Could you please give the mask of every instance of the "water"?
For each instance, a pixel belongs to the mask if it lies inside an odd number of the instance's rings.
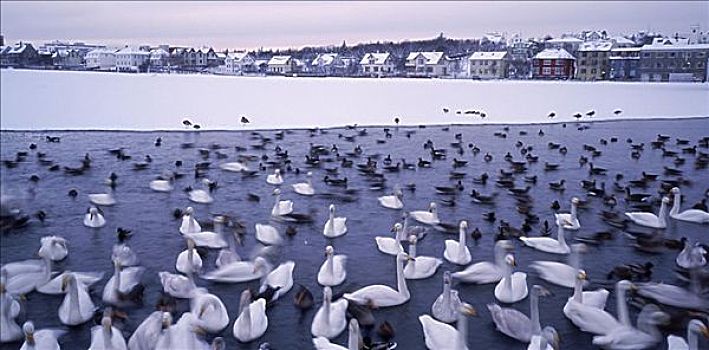
[[[295,287],[267,311],[269,326],[263,338],[248,344],[239,344],[231,334],[241,292],[246,288],[258,289],[258,283],[219,284],[197,279],[197,283],[220,297],[228,309],[231,324],[221,333],[230,349],[257,349],[260,342],[269,342],[274,349],[311,349],[310,323],[323,296],[315,278],[327,244],[349,256],[347,281],[333,290],[337,294],[371,284],[395,285],[395,259],[377,251],[374,236],[391,235],[390,228],[400,217],[400,212],[379,207],[376,197],[390,192],[395,184],[417,183],[416,192],[404,191],[405,210],[425,210],[431,200],[441,199],[432,186],[449,186],[455,183],[447,178],[453,157],[470,161],[467,167],[456,169],[469,174],[463,181],[465,188],[453,207],[439,205],[439,217],[446,222],[468,221],[470,229],[478,227],[484,234],[478,245],[468,242],[474,262],[492,259],[493,234],[498,226],[484,221],[481,214],[494,209],[499,217],[519,227],[523,218],[514,208],[514,199],[493,183],[500,168],[509,169],[503,157],[509,150],[517,160],[523,160],[514,144],[518,140],[534,147],[533,154],[541,156],[539,163],[531,164],[526,175],[537,174],[540,180],[530,191],[536,215],[553,223],[550,202],[558,199],[567,210],[571,196],[586,197],[578,181],[589,178],[587,168],[578,167],[583,143],[596,145],[604,153],[592,162],[608,169],[608,176],[595,176],[611,192],[614,174],[623,173],[627,179],[638,178],[642,171],[662,174],[664,166],[673,166],[671,158],[662,158],[660,150],[652,150],[649,143],[659,133],[673,136],[668,148],[678,150],[674,137],[695,141],[707,135],[707,118],[668,121],[659,120],[592,123],[589,130],[578,131],[575,124],[530,125],[511,125],[506,140],[492,135],[503,126],[452,126],[448,132],[439,127],[392,130],[393,137],[386,139],[381,129],[373,129],[352,143],[337,136],[354,134],[353,130],[335,129],[311,138],[306,130],[299,130],[267,145],[267,151],[249,150],[241,153],[272,156],[276,144],[288,151],[294,167],[301,167],[301,174],[286,173],[282,199],[294,200],[296,212],[315,211],[315,223],[297,226],[297,235],[287,239],[272,262],[295,261]],[[92,289],[93,301],[102,308],[101,292],[112,271],[110,253],[118,226],[134,230],[129,243],[146,269],[144,307],[126,309],[128,318],[122,327],[126,340],[152,310],[161,290],[158,271],[174,271],[175,256],[186,248],[171,211],[193,205],[198,219],[209,220],[209,213],[224,212],[233,214],[248,225],[244,246],[236,249],[243,258],[257,245],[253,224],[269,222],[273,187],[265,183],[267,171],[254,178],[243,179],[240,175],[219,170],[214,164],[235,160],[235,147],[256,144],[248,132],[203,132],[188,136],[180,132],[6,132],[2,132],[0,158],[9,159],[33,142],[56,163],[76,167],[87,152],[93,160],[90,170],[80,177],[49,171],[35,160],[35,150],[15,169],[2,168],[2,191],[22,198],[22,208],[29,214],[41,209],[48,213],[45,224],[33,220],[27,227],[0,235],[0,262],[4,263],[36,257],[40,237],[52,234],[65,237],[69,242],[69,257],[55,265],[55,270],[104,271],[107,276]],[[387,188],[381,192],[372,191],[354,168],[341,170],[353,187],[362,189],[358,201],[337,204],[338,216],[347,216],[348,234],[330,241],[322,235],[322,226],[327,219],[329,199],[300,196],[291,191],[290,184],[305,181],[304,157],[310,143],[338,146],[342,155],[359,143],[367,154],[379,154],[413,162],[419,157],[430,158],[422,146],[430,138],[438,148],[449,147],[456,133],[462,133],[464,143],[475,143],[483,151],[474,157],[468,148],[462,157],[449,149],[449,160],[434,161],[432,168],[386,174]],[[394,326],[399,349],[423,349],[423,334],[417,316],[430,312],[430,306],[441,291],[443,271],[461,269],[446,261],[431,279],[408,281],[412,299],[404,305],[374,311],[378,324],[386,320]],[[682,284],[674,276],[676,250],[653,256],[636,251],[622,234],[615,234],[614,239],[590,250],[583,261],[592,283],[590,287],[613,287],[604,277],[616,264],[651,261],[655,264],[653,280]],[[527,266],[534,260],[567,260],[563,257],[539,252],[515,242],[518,270],[528,272],[528,285],[543,284],[554,294],[541,300],[541,325],[553,325],[559,332],[563,349],[591,349],[591,336],[576,329],[560,311],[572,291],[543,282]],[[496,332],[485,304],[494,301],[494,284],[481,286],[457,285],[461,298],[475,306],[480,316],[469,319],[469,344],[476,348],[523,349],[527,346]],[[220,183],[211,205],[192,204],[181,189],[197,182],[192,175],[193,164],[203,161],[196,149],[183,149],[179,145],[191,136],[200,148],[215,143],[228,147],[221,151],[230,155],[226,160],[209,159],[213,165],[207,177]],[[25,300],[21,321],[33,320],[37,328],[62,327],[56,312],[63,297],[34,293]],[[87,194],[109,192],[105,180],[112,171],[119,175],[115,196],[119,204],[104,209],[107,225],[97,231],[83,226],[82,217],[89,204]],[[702,199],[709,181],[708,171],[693,169],[694,155],[683,155],[688,162],[680,167],[693,184],[682,188],[686,207]],[[165,169],[175,169],[174,162],[179,159],[185,163],[179,171],[186,173],[170,195],[149,190],[148,183]],[[599,199],[591,199],[590,208],[578,211],[582,227],[578,233],[567,233],[567,238],[609,229],[597,215],[603,208]],[[684,236],[707,243],[708,227],[670,220],[665,237],[676,239]],[[71,329],[61,340],[64,349],[88,348],[91,322]],[[418,255],[442,256],[444,240],[458,237],[432,231],[418,246]],[[298,283],[308,287],[316,297],[316,307],[302,315],[292,302]],[[494,208],[472,203],[468,194],[475,187],[483,193],[500,192]],[[327,163],[320,169],[313,169],[315,191],[338,191],[322,183],[325,169],[338,163]],[[627,138],[647,144],[640,160],[631,159]],[[134,171],[131,163],[142,159],[148,153],[154,159],[148,170]],[[108,149],[124,147],[134,160],[120,161],[108,153]],[[545,183],[566,178],[567,190],[562,193],[551,191]],[[485,172],[493,175],[486,186],[473,184],[471,178]],[[566,156],[546,146],[551,140],[569,148]],[[217,251],[209,251],[204,270],[213,270]],[[562,164],[559,171],[543,172],[544,161]],[[528,314],[529,298],[511,306]],[[619,142],[600,146],[599,139],[619,136]],[[246,200],[248,191],[262,196],[259,204]],[[190,308],[187,300],[179,300],[178,315]],[[61,143],[45,143],[46,135],[61,136]],[[38,174],[41,179],[31,191],[29,175]],[[615,314],[615,298],[611,295],[606,309]],[[75,201],[66,194],[73,187],[80,192]],[[489,164],[482,161],[486,151],[495,157]],[[346,329],[334,342],[346,344]],[[158,135],[164,139],[161,148],[153,145]],[[2,345],[2,350],[20,347],[18,343]],[[657,183],[642,191],[655,194]],[[626,211],[625,202],[619,198],[619,211]],[[404,137],[408,130],[417,131],[410,138]],[[540,127],[547,134],[542,137],[536,135]],[[274,131],[263,131],[264,136],[273,137]],[[630,307],[633,320],[639,310]],[[527,136],[518,135],[520,130],[529,131]],[[286,226],[275,224],[283,234]],[[525,186],[518,175],[517,186]],[[539,235],[537,226],[530,235]]]

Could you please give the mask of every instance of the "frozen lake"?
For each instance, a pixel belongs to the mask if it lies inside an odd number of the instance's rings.
[[[249,128],[279,128],[330,127],[348,124],[373,125],[392,124],[395,116],[400,117],[402,124],[431,124],[530,123],[573,120],[572,114],[596,110],[595,119],[619,118],[611,112],[619,108],[623,110],[621,118],[679,117],[709,116],[709,84],[510,81],[489,81],[418,79],[293,78],[271,77],[230,77],[206,75],[139,75],[108,73],[2,70],[0,74],[1,85],[0,128],[37,130],[46,129],[179,129],[183,118],[188,117],[208,129],[240,129],[239,116],[246,115],[251,121]],[[456,112],[471,110],[484,111],[488,117],[484,119]],[[550,111],[556,111],[556,119],[546,118]],[[450,109],[449,113],[442,112],[444,107]]]

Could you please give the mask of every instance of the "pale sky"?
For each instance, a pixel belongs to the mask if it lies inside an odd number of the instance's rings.
[[[139,2],[18,2],[2,0],[0,4],[0,30],[8,43],[24,40],[37,44],[56,39],[81,41],[119,46],[145,44],[154,45],[163,44],[197,46],[207,45],[218,49],[302,47],[308,45],[321,45],[378,41],[431,38],[443,32],[446,37],[461,38],[478,37],[487,32],[521,33],[525,37],[539,37],[583,30],[606,30],[611,34],[631,33],[640,30],[658,31],[670,36],[676,32],[687,33],[691,24],[699,24],[704,32],[709,30],[709,1],[680,2],[676,1],[628,2],[593,1],[589,2],[402,2]]]

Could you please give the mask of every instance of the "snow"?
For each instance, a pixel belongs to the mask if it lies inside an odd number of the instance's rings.
[[[410,52],[406,60],[406,65],[414,64],[414,59],[415,61],[420,54],[426,59],[425,65],[434,65],[439,64],[439,61],[443,58],[444,54],[443,52]]]
[[[613,45],[613,42],[607,41],[592,41],[588,42],[585,42],[580,45],[578,50],[579,52],[586,51],[610,51]]]
[[[501,51],[499,52],[476,52],[471,55],[469,59],[470,60],[501,60],[506,56],[507,52],[505,51]]]
[[[368,53],[364,55],[360,61],[360,65],[369,65],[367,64],[381,65],[385,64],[390,55],[389,53],[380,53],[376,52],[378,53]],[[370,59],[373,59],[371,63]]]
[[[596,110],[593,120],[629,118],[709,116],[709,84],[527,81],[475,81],[471,80],[271,77],[229,77],[209,75],[128,74],[114,73],[14,70],[0,70],[0,129],[131,129],[135,130],[182,129],[182,119],[189,118],[206,129],[281,128],[329,127],[349,124],[370,125],[391,125],[394,117],[399,117],[405,125],[434,124],[528,123],[574,121],[573,113]],[[488,114],[486,119],[471,115],[455,114],[456,110],[480,110]],[[252,124],[240,126],[239,118],[246,115]],[[624,110],[619,118],[611,113],[618,108]],[[557,118],[547,119],[550,111],[556,111]],[[442,111],[443,107],[450,109],[449,114]]]
[[[534,59],[569,59],[576,60],[573,56],[564,49],[545,49],[534,56]]]
[[[291,56],[287,55],[283,56],[274,56],[268,61],[268,65],[284,65],[288,64],[288,63],[291,58]]]

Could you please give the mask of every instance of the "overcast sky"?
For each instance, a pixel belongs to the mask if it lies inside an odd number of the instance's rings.
[[[581,2],[376,2],[199,2],[15,2],[3,0],[0,4],[0,30],[8,42],[24,40],[40,43],[53,39],[74,40],[113,45],[164,44],[198,46],[207,45],[220,49],[269,47],[276,48],[334,44],[376,41],[430,38],[443,32],[445,36],[457,38],[474,37],[493,31],[512,33],[520,32],[526,37],[590,29],[605,30],[612,34],[649,30],[670,34],[688,32],[690,24],[700,24],[703,31],[709,30],[709,1],[677,2],[609,2],[603,1]]]

